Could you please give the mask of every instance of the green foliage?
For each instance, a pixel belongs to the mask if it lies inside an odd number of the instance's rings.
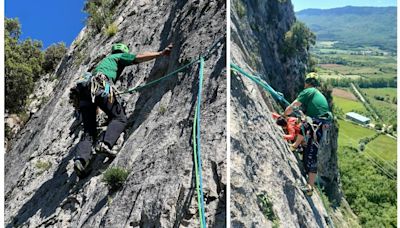
[[[50,162],[44,161],[39,160],[35,165],[38,170],[39,170],[38,173],[39,175],[51,168],[51,166],[52,166]]]
[[[380,170],[363,155],[358,153],[356,149],[349,147],[339,147],[339,166],[341,173],[341,177],[345,196],[355,214],[359,217],[360,222],[363,227],[396,227],[397,219],[396,211],[397,212],[396,180],[391,179],[377,170]]]
[[[63,42],[59,42],[61,43],[53,44],[46,49],[44,53],[44,58],[43,69],[45,73],[49,73],[53,72],[60,61],[65,54],[67,50],[65,45]]]
[[[292,25],[292,26],[289,31],[285,32],[283,52],[287,55],[291,56],[295,54],[304,50],[308,50],[311,46],[315,44],[316,39],[315,34],[311,32],[311,31],[304,23],[297,21]]]
[[[112,20],[115,7],[119,4],[120,1],[116,0],[88,0],[85,4],[84,11],[88,14],[88,18],[86,20],[86,24],[91,28],[95,31],[94,32],[98,33],[102,30],[103,26],[106,28],[112,23]]]
[[[116,24],[112,23],[109,25],[108,26],[105,31],[105,33],[108,37],[112,37],[113,36],[118,32],[118,28]]]
[[[114,191],[120,189],[123,185],[129,174],[126,170],[120,167],[111,167],[106,170],[103,176],[103,180],[109,187],[112,191]]]
[[[382,124],[378,123],[376,124],[375,125],[375,129],[380,131],[381,129],[382,131],[382,126],[383,128]]]
[[[42,44],[38,41],[27,40],[20,42],[18,40],[21,33],[20,27],[18,19],[11,19],[5,18],[5,91],[7,95],[5,99],[6,107],[6,111],[14,113],[18,113],[23,111],[26,103],[26,99],[33,90],[34,81],[38,79],[41,72],[41,65],[43,61],[43,55],[41,51]]]
[[[318,89],[319,89],[322,94],[324,95],[328,102],[330,110],[333,110],[333,100],[332,91],[332,87],[328,84],[323,83],[323,84],[320,85]]]
[[[257,195],[257,203],[264,216],[273,223],[273,227],[275,228],[279,227],[279,220],[275,213],[273,209],[273,205],[271,201],[268,197],[266,193],[261,194]]]
[[[369,137],[365,137],[359,140],[359,142],[360,144],[364,144],[364,146],[373,140],[377,138],[380,134],[381,133],[377,133],[374,135]],[[375,125],[380,125],[380,129],[382,129],[382,125],[381,124],[377,124]]]
[[[165,113],[167,110],[165,106],[160,106],[159,111],[159,112],[161,115],[165,114]]]
[[[234,8],[235,8],[238,15],[241,20],[246,14],[246,9],[243,2],[240,0],[235,0],[234,3]]]
[[[75,66],[77,66],[81,65],[84,60],[85,60],[86,56],[85,54],[84,54],[80,51],[75,53],[73,62]]]
[[[6,107],[6,111],[10,113],[21,113],[25,111],[25,107],[27,103],[27,97],[33,92],[34,84],[39,79],[41,75],[54,69],[66,49],[64,44],[58,44],[50,46],[44,53],[42,50],[42,44],[40,41],[28,39],[20,41],[21,27],[17,18],[13,19],[5,18],[5,68],[5,89],[6,95],[5,99]]]

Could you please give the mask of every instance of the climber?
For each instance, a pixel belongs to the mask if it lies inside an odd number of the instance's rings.
[[[322,93],[316,88],[319,84],[317,76],[315,72],[307,74],[305,81],[304,90],[300,92],[298,96],[293,103],[286,108],[284,112],[285,117],[293,113],[293,111],[303,107],[307,118],[301,118],[308,120],[303,122],[306,135],[306,147],[303,156],[303,161],[304,167],[308,176],[308,184],[302,189],[307,195],[312,196],[317,172],[317,159],[318,147],[322,137],[322,128],[327,128],[332,120],[332,115],[329,109],[328,101]]]
[[[172,44],[163,50],[158,52],[145,52],[142,54],[133,54],[129,53],[129,49],[125,44],[117,43],[111,47],[111,54],[102,59],[91,73],[92,77],[89,77],[88,83],[78,83],[76,87],[78,92],[79,99],[78,106],[83,118],[84,133],[80,141],[76,147],[76,156],[74,160],[74,168],[78,176],[83,176],[89,164],[91,157],[91,152],[94,142],[96,141],[95,151],[98,153],[104,153],[110,156],[115,156],[116,152],[112,150],[113,147],[120,135],[125,129],[127,123],[127,119],[124,108],[116,98],[117,94],[115,93],[114,84],[119,78],[125,67],[131,65],[149,61],[162,56],[169,56],[172,48]],[[105,133],[97,139],[96,120],[96,114],[97,106],[106,113],[110,120]]]
[[[302,124],[297,117],[290,117],[286,118],[276,113],[272,114],[273,119],[276,119],[276,124],[280,126],[284,129],[287,134],[284,135],[283,138],[288,141],[296,141],[290,145],[290,148],[292,152],[296,151],[300,144],[302,144],[304,137],[302,134],[301,127],[302,129]]]

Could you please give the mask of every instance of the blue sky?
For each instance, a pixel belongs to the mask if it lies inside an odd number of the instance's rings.
[[[85,0],[16,0],[5,0],[5,16],[9,18],[18,17],[22,27],[22,33],[21,38],[24,39],[29,37],[33,39],[41,40],[44,47],[47,47],[53,43],[62,42],[69,46],[84,26],[85,15],[82,11]]]
[[[302,9],[313,8],[317,8],[324,9],[341,7],[350,5],[353,6],[397,6],[397,0],[291,0],[292,3],[296,12],[302,10]]]

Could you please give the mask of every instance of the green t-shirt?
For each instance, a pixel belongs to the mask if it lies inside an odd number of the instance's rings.
[[[324,95],[317,89],[313,87],[305,89],[298,95],[299,96],[295,99],[299,102],[303,104],[301,105],[306,108],[306,115],[314,118],[322,116],[330,112],[328,103]]]
[[[112,54],[106,57],[100,61],[100,62],[93,71],[92,74],[95,75],[99,72],[103,73],[104,74],[115,82],[118,79],[122,72],[125,67],[133,64],[136,57],[136,55],[135,54],[123,53],[119,53],[115,54]]]

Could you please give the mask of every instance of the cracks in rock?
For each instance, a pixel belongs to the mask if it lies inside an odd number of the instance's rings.
[[[94,216],[107,204],[109,195],[104,196],[99,202],[98,200],[98,202],[95,206],[90,214],[85,220],[82,224],[82,227],[84,227],[86,223],[88,223],[90,219]]]
[[[189,209],[195,190],[195,167],[193,162],[192,171],[192,176],[191,180],[190,187],[186,196],[185,198],[185,193],[186,189],[183,187],[181,187],[178,198],[176,206],[176,218],[173,227],[176,228],[180,227],[180,226],[183,221],[183,220],[187,221],[191,220],[194,215],[190,213]]]
[[[138,221],[131,221],[130,223],[129,221],[132,215],[133,211],[135,207],[136,202],[142,190],[141,188],[140,188],[133,202],[132,201],[132,206],[127,218],[126,222],[125,220],[125,226],[123,227],[126,227],[128,223],[129,223],[130,226],[134,227],[138,226],[140,222]]]

